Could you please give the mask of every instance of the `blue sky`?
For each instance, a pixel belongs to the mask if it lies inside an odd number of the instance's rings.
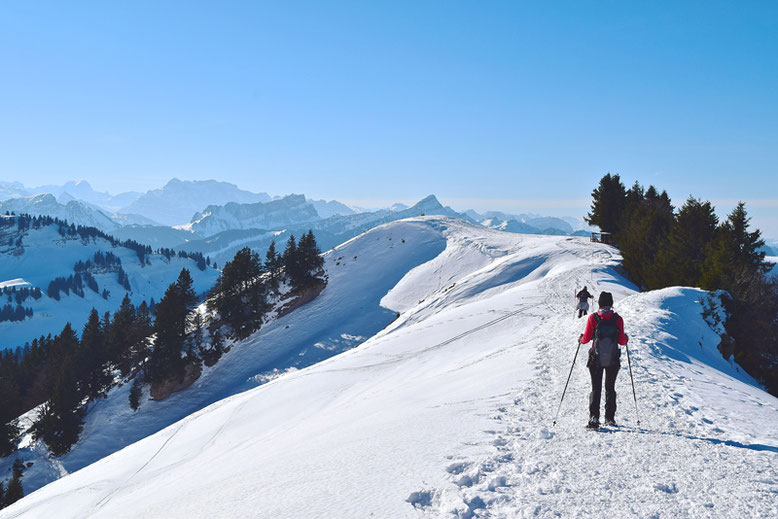
[[[725,214],[738,199],[746,200],[754,220],[769,236],[778,234],[778,2],[459,2],[453,1],[373,2],[156,2],[2,2],[0,6],[0,178],[33,185],[85,178],[97,189],[113,191],[154,189],[171,178],[228,180],[248,189],[278,194],[295,192],[371,205],[384,201],[415,200],[432,192],[455,206],[579,216],[588,208],[589,194],[604,172],[620,173],[628,184],[635,180],[665,188],[679,203],[690,194],[712,200]]]

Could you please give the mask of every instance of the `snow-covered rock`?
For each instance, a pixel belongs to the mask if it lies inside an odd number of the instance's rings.
[[[190,223],[179,228],[191,231],[205,237],[211,236],[223,231],[241,229],[283,229],[287,227],[303,224],[321,219],[313,205],[307,201],[304,195],[290,195],[277,200],[247,204],[240,204],[232,202],[222,205],[210,205],[202,211],[195,214]]]
[[[347,215],[354,214],[356,211],[342,203],[335,200],[325,201],[327,200],[312,200],[308,200],[315,209],[320,218],[324,219],[338,215]]]

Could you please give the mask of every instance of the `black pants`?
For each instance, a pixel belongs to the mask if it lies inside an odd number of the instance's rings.
[[[582,317],[583,315],[587,315],[587,310],[580,308],[579,309],[578,318]]]
[[[605,420],[614,420],[616,409],[616,400],[615,383],[620,366],[618,364],[614,366],[605,368],[593,366],[589,367],[592,383],[592,390],[590,394],[589,405],[590,416],[599,419],[602,388],[603,371],[605,374]]]

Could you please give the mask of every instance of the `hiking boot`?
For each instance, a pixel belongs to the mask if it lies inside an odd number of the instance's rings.
[[[598,418],[594,417],[591,417],[588,422],[586,426],[587,428],[592,429],[598,429],[599,427],[599,422]]]
[[[606,418],[604,424],[605,426],[616,427],[618,426],[613,418],[607,419],[609,418]]]

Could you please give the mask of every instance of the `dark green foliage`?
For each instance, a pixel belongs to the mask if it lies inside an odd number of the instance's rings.
[[[616,238],[622,254],[624,267],[638,285],[647,286],[653,274],[654,261],[658,251],[662,248],[665,242],[674,218],[673,209],[665,191],[659,196],[654,187],[650,186],[643,197],[635,196],[627,206],[620,231]],[[638,191],[634,185],[630,191],[634,193],[642,193],[642,187]]]
[[[203,322],[202,315],[198,312],[194,312],[191,321],[192,329],[189,333],[187,341],[188,342],[187,353],[189,357],[196,358],[197,354],[194,352],[199,352],[203,347]]]
[[[298,255],[296,239],[294,235],[290,235],[285,247],[285,249],[281,257],[284,271],[291,284],[293,284],[292,280],[296,280],[300,278],[300,272],[299,255]]]
[[[0,458],[8,456],[16,450],[16,445],[18,438],[18,430],[16,422],[18,411],[14,403],[19,401],[20,397],[19,389],[17,385],[11,378],[0,375]]]
[[[647,281],[647,286],[651,289],[677,285],[699,286],[710,244],[716,233],[718,219],[710,202],[704,202],[690,197],[680,210],[671,226],[668,240],[658,252],[652,274]]]
[[[239,339],[244,338],[259,329],[264,315],[270,307],[266,299],[271,295],[278,292],[281,281],[287,281],[294,291],[303,289],[316,283],[323,271],[323,262],[313,231],[308,231],[297,241],[293,235],[288,238],[283,255],[277,255],[274,241],[270,246],[263,265],[256,253],[247,248],[238,251],[233,260],[227,263],[210,294],[209,308],[217,312],[223,321],[231,327],[233,337]]]
[[[217,311],[226,324],[231,327],[233,336],[238,339],[245,338],[260,328],[262,318],[268,307],[266,300],[266,286],[261,278],[265,271],[257,253],[248,248],[244,248],[237,252],[232,261],[226,263],[211,293],[211,298],[208,303],[210,308]]]
[[[142,395],[142,384],[140,374],[139,374],[134,378],[129,394],[129,404],[133,411],[137,411],[140,406],[140,399]]]
[[[621,218],[626,202],[626,190],[620,179],[619,174],[613,175],[609,173],[600,179],[600,184],[592,193],[592,200],[591,211],[585,219],[591,225],[599,227],[601,231],[605,232],[616,233],[620,230]]]
[[[282,257],[277,253],[276,248],[275,241],[272,241],[266,253],[266,257],[264,267],[268,274],[268,290],[274,293],[278,293],[279,289],[279,284],[282,273],[283,263]]]
[[[290,236],[285,249],[282,259],[282,264],[286,275],[292,288],[296,290],[310,286],[321,273],[323,263],[323,259],[311,229],[300,238],[296,244],[294,236]]]
[[[310,230],[300,238],[297,249],[299,269],[299,275],[296,285],[293,279],[293,286],[298,287],[306,287],[311,285],[314,281],[322,272],[323,265],[324,261],[315,239],[314,233]]]
[[[183,378],[186,361],[182,356],[182,351],[185,344],[186,333],[189,322],[189,315],[196,302],[196,296],[192,287],[192,279],[188,269],[182,269],[177,281],[169,286],[156,308],[156,320],[154,326],[156,337],[148,368],[148,374],[151,382],[166,380],[170,378]]]
[[[710,246],[708,257],[705,264],[705,272],[702,279],[702,286],[706,288],[723,288],[739,298],[748,298],[748,293],[750,282],[754,277],[762,276],[768,272],[772,266],[764,261],[765,253],[759,250],[765,245],[759,230],[752,232],[748,231],[750,219],[747,215],[744,203],[741,202],[730,214],[725,222],[720,226],[715,237]]]
[[[73,355],[66,353],[76,351],[78,347],[78,339],[68,323],[63,331],[54,341],[54,348],[64,353],[63,361],[57,367],[50,399],[43,407],[34,426],[35,437],[43,440],[55,457],[66,454],[77,440],[82,427],[83,415],[82,401],[84,397],[79,390],[79,382],[73,360]]]
[[[21,481],[23,476],[24,468],[23,462],[17,458],[14,463],[12,469],[12,476],[4,492],[2,490],[2,484],[0,484],[0,508],[9,506],[24,497],[24,493]]]
[[[97,311],[93,308],[83,331],[79,349],[76,356],[76,363],[81,391],[86,396],[94,398],[102,394],[110,385],[112,380],[108,368],[109,353],[106,347],[106,330],[101,322]]]

